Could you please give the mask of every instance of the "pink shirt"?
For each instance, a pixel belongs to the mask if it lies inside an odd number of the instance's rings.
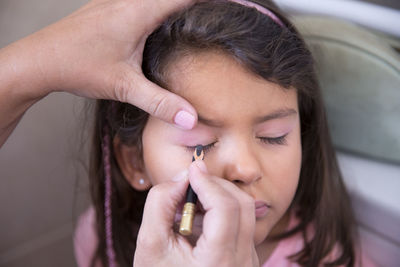
[[[80,216],[74,236],[74,248],[76,260],[79,267],[89,267],[94,253],[96,249],[98,241],[95,230],[95,210],[91,207]],[[299,265],[288,260],[287,257],[300,251],[303,247],[303,239],[301,233],[297,233],[289,238],[283,239],[274,250],[269,259],[261,267],[299,267]],[[359,264],[355,266],[370,267],[375,267],[376,265],[362,254],[362,265]],[[292,216],[289,223],[288,230],[296,226],[298,221],[296,217]],[[327,258],[328,261],[333,259],[332,258],[336,255],[335,250]],[[101,267],[101,263],[97,263],[96,266]]]
[[[300,265],[296,263],[289,260],[288,257],[297,253],[302,250],[303,246],[303,238],[302,233],[299,232],[294,235],[288,238],[281,240],[270,256],[268,260],[261,267],[277,267],[275,266],[284,267],[300,267]],[[361,260],[362,258],[361,265],[359,262],[354,266],[359,267],[376,267],[376,264],[374,263],[362,253]],[[325,259],[326,262],[330,262],[337,258],[338,249],[336,247]],[[292,229],[299,223],[297,217],[293,215],[290,220],[287,230]],[[310,233],[314,230],[311,228]]]
[[[78,221],[73,240],[74,244],[74,248],[75,256],[77,263],[79,267],[89,267],[91,263],[92,258],[96,250],[98,241],[95,229],[96,228],[95,221],[95,209],[91,206],[80,216]],[[95,266],[100,267],[102,266],[99,263]]]

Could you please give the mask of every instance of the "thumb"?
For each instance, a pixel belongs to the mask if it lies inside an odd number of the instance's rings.
[[[152,187],[147,197],[144,209],[142,223],[137,241],[139,241],[144,239],[147,244],[152,244],[158,247],[162,244],[170,240],[173,227],[177,207],[185,195],[188,184],[187,171],[184,171],[176,177],[175,181],[170,181],[158,184]]]
[[[192,129],[197,122],[197,114],[194,108],[186,100],[179,96],[160,87],[146,78],[142,73],[138,73],[131,69],[125,72],[129,74],[120,78],[124,80],[118,82],[120,86],[116,86],[116,97],[119,101],[129,103],[166,122],[174,124],[179,127],[185,129]]]

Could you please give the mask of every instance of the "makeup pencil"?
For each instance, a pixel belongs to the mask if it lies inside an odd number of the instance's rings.
[[[187,236],[191,235],[192,234],[192,230],[193,222],[196,210],[197,196],[189,184],[186,194],[186,199],[185,204],[183,208],[181,221],[179,231],[182,235]],[[204,159],[204,155],[203,146],[201,145],[197,145],[194,152],[192,159],[192,162],[199,159],[202,160]]]

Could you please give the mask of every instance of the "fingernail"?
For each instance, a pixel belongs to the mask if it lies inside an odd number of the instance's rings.
[[[207,171],[208,173],[207,168],[204,162],[200,160],[197,160],[193,163],[197,165],[197,166],[200,170],[201,171],[204,173],[207,173]]]
[[[180,126],[180,127],[188,130],[193,128],[195,123],[195,116],[188,112],[183,110],[180,110],[175,116],[174,121],[176,125]]]
[[[188,176],[188,170],[185,170],[181,172],[172,178],[172,181],[178,182],[183,180],[187,178]]]

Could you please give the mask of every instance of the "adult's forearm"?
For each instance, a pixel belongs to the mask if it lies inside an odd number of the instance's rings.
[[[44,97],[47,93],[45,89],[45,85],[37,59],[35,55],[35,40],[31,37],[27,37],[0,50],[0,147],[4,144],[17,125],[25,112],[36,102]]]

